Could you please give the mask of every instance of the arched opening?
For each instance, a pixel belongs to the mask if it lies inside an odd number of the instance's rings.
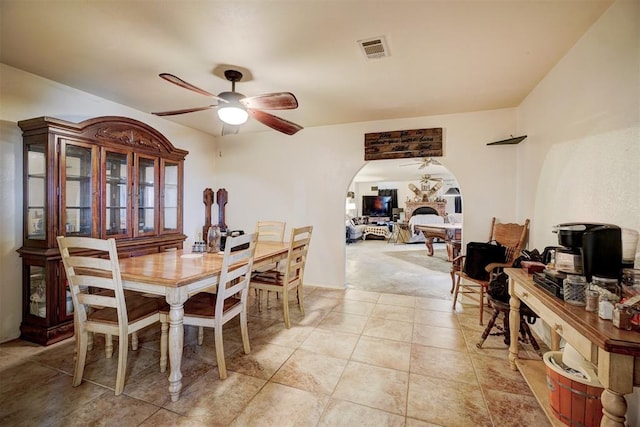
[[[444,299],[451,299],[451,277],[452,241],[461,237],[462,211],[462,202],[457,179],[441,162],[427,162],[423,159],[371,160],[356,173],[346,192],[345,209],[347,233],[345,243],[345,282],[347,287],[354,289]],[[434,238],[432,255],[426,243],[430,240],[414,225],[432,223],[439,224],[458,223],[460,229],[458,235],[451,235],[449,239]],[[383,203],[393,203],[380,210],[372,209],[371,200],[382,199]]]

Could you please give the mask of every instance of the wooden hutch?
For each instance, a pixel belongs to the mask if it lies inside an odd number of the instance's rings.
[[[23,133],[24,182],[23,223],[23,245],[18,251],[22,259],[23,307],[21,338],[44,345],[51,344],[73,335],[73,308],[56,241],[57,235],[115,238],[120,257],[130,257],[182,247],[186,237],[183,233],[183,165],[187,151],[176,148],[161,133],[139,121],[122,117],[100,117],[77,123],[46,117],[17,122]]]

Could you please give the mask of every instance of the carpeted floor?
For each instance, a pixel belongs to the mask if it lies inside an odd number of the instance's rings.
[[[398,259],[407,262],[423,267],[427,269],[448,274],[450,271],[451,263],[447,261],[446,253],[446,249],[436,249],[433,256],[428,256],[425,251],[414,250],[398,251],[390,251],[384,252],[384,255],[390,256]]]
[[[450,290],[451,286],[450,267],[443,244],[434,244],[435,253],[433,257],[428,257],[425,244],[393,244],[378,240],[366,240],[347,245],[346,250],[346,280],[348,288],[378,292],[382,292],[439,299],[451,300]]]

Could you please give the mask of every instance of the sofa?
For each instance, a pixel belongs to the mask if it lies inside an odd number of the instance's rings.
[[[346,243],[353,243],[359,240],[363,239],[364,230],[368,224],[368,217],[347,217],[345,222],[346,228]]]

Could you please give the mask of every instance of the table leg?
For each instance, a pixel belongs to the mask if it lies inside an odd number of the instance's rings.
[[[600,425],[602,427],[624,427],[626,418],[625,417],[627,409],[627,404],[624,395],[615,392],[609,389],[605,389],[601,396],[601,401],[603,408],[603,416]]]
[[[184,326],[183,322],[184,312],[184,303],[187,298],[186,293],[180,292],[179,288],[169,290],[166,296],[167,303],[170,305],[169,320],[170,325],[169,330],[169,340],[168,347],[170,365],[169,384],[169,391],[172,402],[178,401],[182,385],[181,362],[183,349],[184,335]]]
[[[433,256],[434,252],[433,243],[433,238],[426,238],[425,245],[426,243],[427,251],[428,251],[427,255],[429,256]]]
[[[600,426],[605,427],[622,427],[626,425],[627,403],[625,399],[625,394],[633,393],[635,360],[634,356],[616,353],[610,353],[598,347],[598,377],[604,389],[601,395],[602,412],[603,416],[601,420]]]
[[[510,331],[510,337],[509,356],[510,366],[513,371],[517,370],[516,363],[518,356],[519,350],[518,335],[520,327],[520,307],[521,301],[516,297],[512,295],[510,299],[509,325]]]

